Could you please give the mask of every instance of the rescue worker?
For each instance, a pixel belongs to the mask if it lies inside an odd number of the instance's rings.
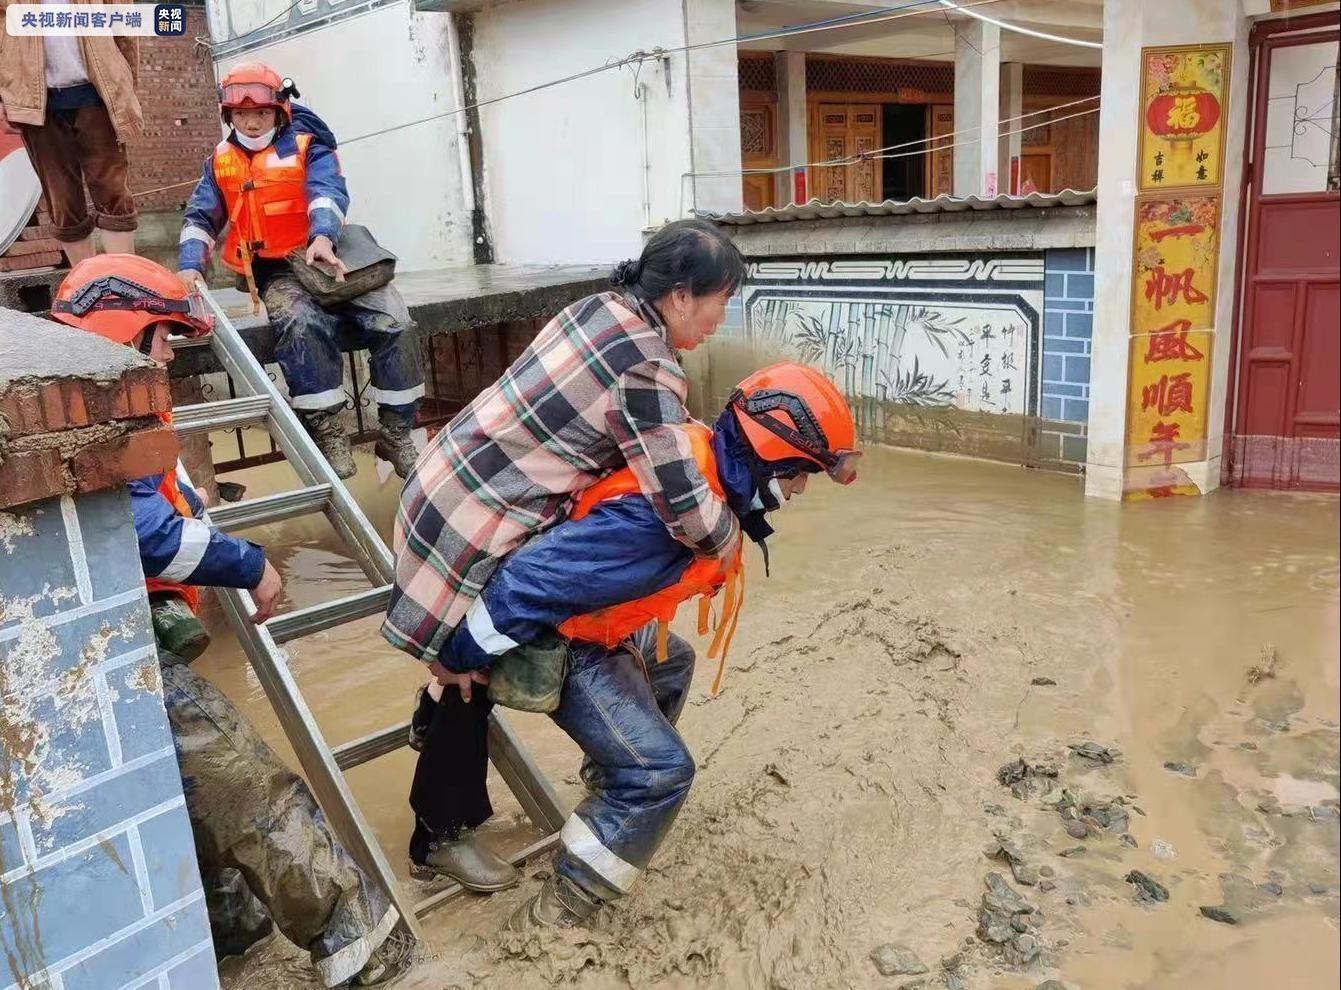
[[[585,757],[581,775],[589,793],[564,824],[553,871],[538,894],[521,906],[508,925],[515,930],[578,924],[604,904],[628,892],[668,832],[693,780],[695,764],[675,725],[684,705],[695,664],[694,647],[667,630],[680,603],[699,598],[701,634],[707,631],[707,601],[725,586],[725,602],[710,656],[720,658],[713,691],[718,690],[742,592],[740,565],[696,556],[668,533],[629,467],[601,479],[579,497],[569,518],[512,553],[499,567],[444,646],[440,661],[455,674],[483,671],[507,654],[527,660],[534,644],[548,644],[556,632],[570,644],[561,693],[551,717],[581,748]],[[788,362],[761,370],[742,381],[710,433],[701,423],[685,426],[697,465],[740,522],[743,533],[761,545],[773,531],[764,517],[804,491],[810,475],[823,472],[844,485],[856,480],[854,417],[839,389],[819,371]],[[458,757],[430,732],[415,778],[468,788]]]
[[[736,552],[738,524],[697,466],[684,431],[688,383],[675,352],[691,350],[716,331],[745,270],[740,253],[718,228],[701,220],[670,222],[649,239],[638,259],[622,262],[612,274],[611,289],[577,301],[552,319],[508,370],[435,436],[402,490],[393,539],[397,573],[382,634],[389,642],[427,664],[435,680],[416,698],[424,731],[412,733],[411,746],[421,748],[425,731],[444,736],[438,745],[456,754],[458,768],[470,785],[458,788],[431,773],[417,772],[410,800],[417,822],[409,850],[413,873],[420,878],[443,875],[483,893],[519,883],[519,872],[479,842],[473,830],[493,814],[485,788],[474,783],[487,773],[487,714],[483,671],[454,675],[438,662],[440,650],[500,561],[532,535],[562,520],[574,496],[614,469],[630,467],[671,539],[709,559]]]
[[[199,518],[207,504],[203,491],[179,483],[175,472],[133,480],[128,485],[141,558],[151,599],[165,704],[175,744],[218,954],[241,952],[273,927],[259,917],[248,922],[249,907],[257,897],[275,924],[292,942],[306,949],[325,986],[371,986],[391,980],[408,966],[410,944],[400,935],[389,938],[399,916],[383,891],[362,872],[335,839],[305,782],[285,766],[226,696],[187,665],[204,650],[208,637],[195,615],[201,586],[249,588],[258,609],[251,619],[258,624],[272,616],[282,593],[281,578],[258,544],[214,530]],[[131,347],[163,365],[172,360],[169,333],[197,337],[211,332],[213,322],[201,298],[164,267],[135,255],[100,255],[76,265],[61,283],[51,315],[61,322]]]
[[[219,86],[220,113],[231,133],[216,146],[187,205],[179,244],[179,270],[188,286],[201,280],[219,236],[224,235],[220,261],[246,280],[254,300],[262,297],[276,337],[275,355],[289,388],[290,401],[338,477],[348,478],[356,472],[349,441],[338,415],[346,402],[342,350],[368,348],[372,398],[379,404],[379,433],[374,452],[405,478],[418,458],[411,434],[424,380],[417,334],[405,303],[392,283],[327,309],[299,281],[285,257],[304,248],[306,263],[326,265],[343,282],[346,268],[335,252],[350,201],[331,132],[310,110],[292,104],[297,89],[268,66],[246,62],[229,70]]]

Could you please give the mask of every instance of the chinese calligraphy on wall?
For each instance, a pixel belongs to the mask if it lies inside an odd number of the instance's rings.
[[[835,261],[774,261],[754,264],[742,293],[746,335],[769,350],[814,365],[832,376],[850,398],[931,408],[952,408],[972,412],[1024,415],[1037,414],[1038,340],[1041,329],[1043,268],[1041,256],[1000,258],[941,257],[846,259]]]
[[[1207,459],[1207,423],[1219,264],[1223,136],[1230,51],[1228,44],[1143,50],[1142,95],[1138,186],[1142,191],[1135,204],[1126,450],[1124,490],[1129,499],[1200,493],[1180,464]]]

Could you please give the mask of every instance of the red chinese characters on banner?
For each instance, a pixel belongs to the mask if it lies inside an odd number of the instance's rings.
[[[1131,387],[1129,395],[1127,443],[1129,467],[1159,465],[1166,468],[1178,462],[1202,459],[1205,448],[1207,407],[1209,400],[1209,359],[1212,330],[1188,330],[1189,320],[1177,319],[1166,323],[1157,332],[1133,336],[1131,346]]]
[[[1179,301],[1190,304],[1206,303],[1210,298],[1193,284],[1197,274],[1195,269],[1190,267],[1178,272],[1167,272],[1162,264],[1157,265],[1148,272],[1145,284],[1145,297],[1152,305],[1155,311],[1159,311],[1167,304],[1173,304]]]
[[[1188,340],[1189,320],[1177,320],[1161,330],[1149,335],[1149,341],[1144,360],[1146,364],[1172,360],[1200,361],[1205,356]]]
[[[1142,394],[1142,410],[1154,408],[1160,416],[1169,416],[1178,412],[1193,413],[1193,390],[1190,378],[1190,373],[1184,372],[1171,377],[1167,375],[1161,375],[1157,382],[1144,386]]]

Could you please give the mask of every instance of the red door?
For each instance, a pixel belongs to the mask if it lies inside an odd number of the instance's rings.
[[[1243,259],[1241,324],[1228,472],[1231,483],[1247,487],[1337,490],[1341,480],[1341,202],[1338,192],[1337,130],[1337,15],[1330,15],[1330,28],[1254,37],[1255,105],[1251,132],[1247,238]]]

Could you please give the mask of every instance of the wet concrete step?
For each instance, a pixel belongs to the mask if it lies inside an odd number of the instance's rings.
[[[219,530],[233,531],[258,525],[280,521],[296,516],[323,510],[330,504],[332,488],[329,484],[319,484],[314,486],[241,501],[234,503],[225,503],[210,509],[210,519]]]
[[[387,611],[392,586],[388,584],[367,591],[289,612],[269,620],[264,626],[277,645],[358,619]]]
[[[173,425],[178,434],[183,436],[260,423],[266,419],[270,409],[270,397],[263,395],[256,395],[176,407],[173,413]]]

